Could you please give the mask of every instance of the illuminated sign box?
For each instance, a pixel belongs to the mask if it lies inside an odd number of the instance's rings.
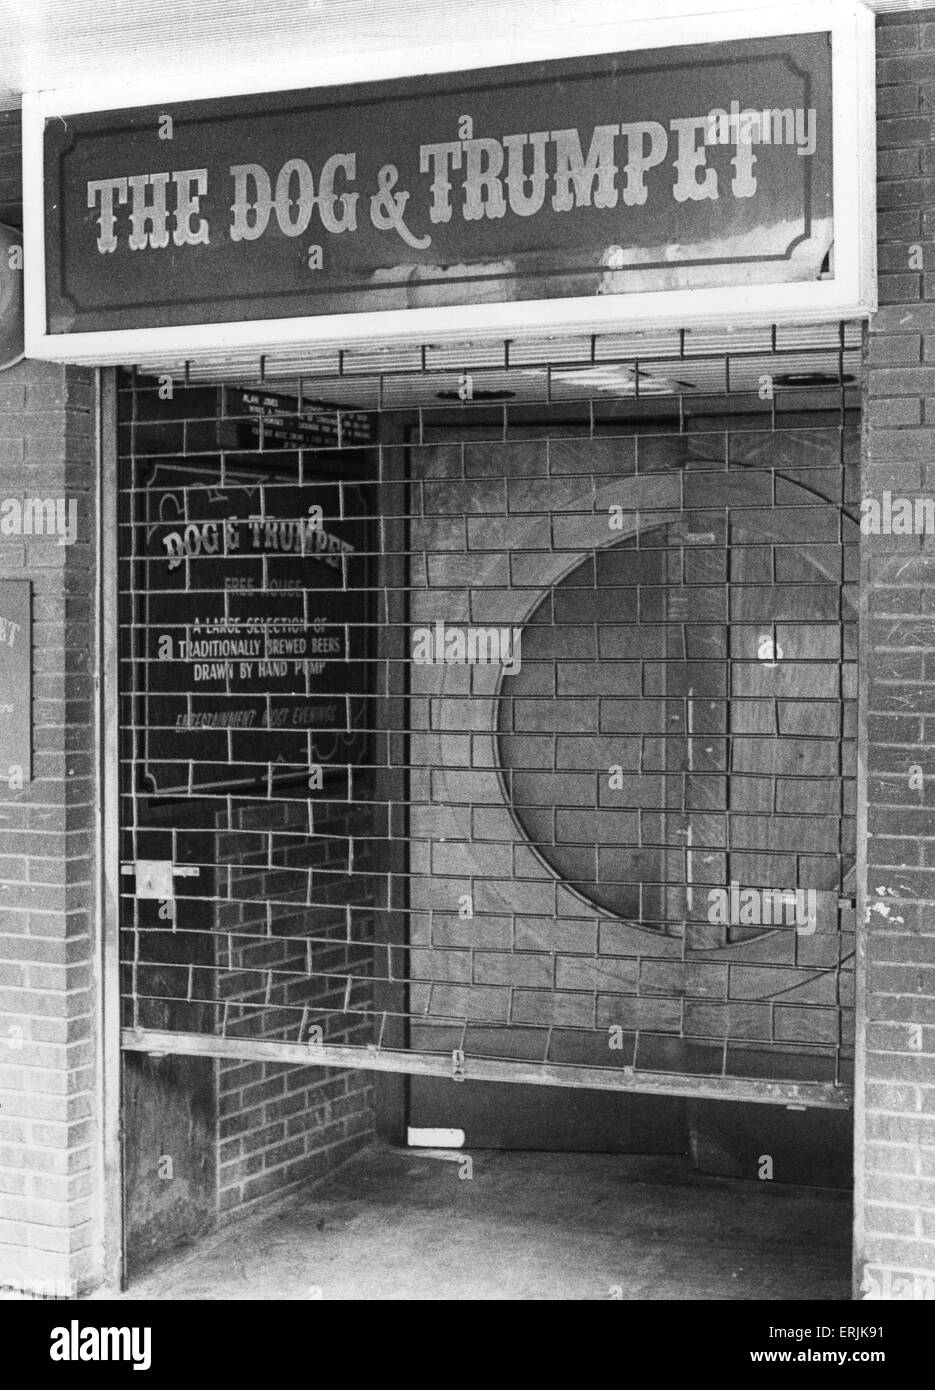
[[[30,271],[28,313],[31,354],[78,360],[137,360],[148,352],[223,352],[241,347],[479,331],[531,331],[546,325],[597,329],[643,323],[858,316],[873,309],[872,100],[858,82],[871,54],[872,32],[860,7],[815,5],[809,32],[746,32],[781,24],[781,16],[731,17],[736,36],[703,43],[676,43],[671,27],[614,26],[614,33],[640,47],[326,86],[181,99],[168,92],[144,105],[87,111],[53,95],[28,101],[29,138],[43,185],[31,184],[27,216],[45,250]]]

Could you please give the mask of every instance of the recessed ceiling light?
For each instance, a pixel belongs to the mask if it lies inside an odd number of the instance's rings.
[[[458,401],[463,404],[471,402],[484,401],[495,401],[515,398],[515,391],[475,388],[468,400],[464,400],[457,390],[440,391],[436,393],[437,399],[448,401]]]
[[[780,374],[774,377],[774,383],[784,386],[800,387],[807,386],[828,386],[854,383],[855,379],[853,375],[847,374],[827,373],[817,371],[813,372],[791,373]]]

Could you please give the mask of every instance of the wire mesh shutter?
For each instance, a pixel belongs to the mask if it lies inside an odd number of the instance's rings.
[[[123,378],[120,393],[124,1046],[497,1078],[847,1105],[851,1078],[854,904],[859,325],[714,334],[407,348],[243,365],[156,363]]]

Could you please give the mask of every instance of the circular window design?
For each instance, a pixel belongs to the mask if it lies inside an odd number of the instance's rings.
[[[704,924],[691,943],[709,947],[752,938],[772,929],[730,910],[731,884],[794,894],[798,890],[839,891],[853,833],[854,749],[847,644],[854,623],[842,597],[839,543],[825,571],[774,532],[767,512],[683,517],[588,555],[544,594],[522,628],[521,669],[501,682],[497,714],[498,755],[505,793],[523,835],[555,876],[590,908],[654,932],[684,937],[687,922]],[[714,888],[728,895],[728,920],[712,910]]]

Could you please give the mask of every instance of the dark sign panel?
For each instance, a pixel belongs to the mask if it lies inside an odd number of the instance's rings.
[[[31,585],[29,581],[13,580],[0,580],[0,780],[12,789],[31,781],[32,723],[32,648],[31,625]]]
[[[47,330],[50,334],[287,318],[353,312],[815,280],[828,272],[833,235],[830,35],[810,34],[545,62],[328,89],[209,100],[50,119],[45,126]]]
[[[226,388],[225,417],[234,417],[246,427],[239,431],[241,447],[266,449],[337,448],[373,443],[375,433],[372,418],[367,412],[341,408],[318,401],[304,402],[301,413],[297,397],[286,397],[261,389]]]
[[[237,786],[267,787],[271,780],[299,783],[305,790],[366,760],[369,743],[367,636],[368,528],[362,487],[323,476],[301,483],[243,470],[218,481],[217,467],[159,462],[145,491],[145,550],[139,561],[145,647],[144,670],[138,674],[145,773],[152,791],[192,793]]]

